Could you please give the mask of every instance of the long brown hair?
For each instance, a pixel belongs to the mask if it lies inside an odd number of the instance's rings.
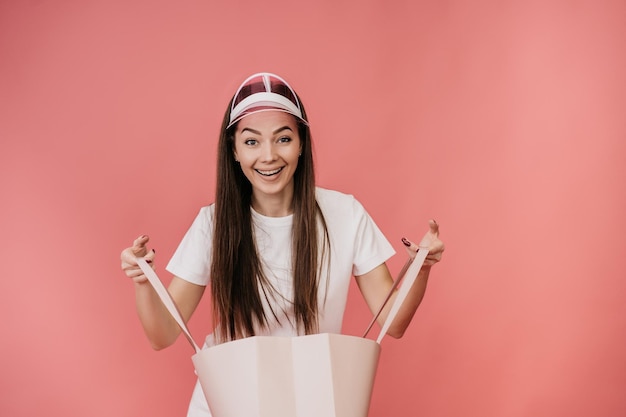
[[[251,211],[252,186],[234,159],[234,133],[237,125],[228,128],[232,100],[225,114],[219,139],[212,260],[210,277],[213,306],[213,322],[217,340],[221,342],[255,335],[255,324],[262,328],[268,325],[267,313],[264,309],[262,297],[266,299],[273,317],[277,320],[277,314],[270,305],[274,290],[264,274],[254,238]],[[315,197],[315,178],[310,128],[298,119],[298,130],[302,147],[302,151],[294,177],[292,244],[293,250],[292,257],[294,288],[292,301],[296,320],[295,326],[299,333],[311,334],[318,332],[318,290],[323,266],[329,267],[330,243],[326,222]],[[306,114],[302,108],[303,116],[306,121]]]

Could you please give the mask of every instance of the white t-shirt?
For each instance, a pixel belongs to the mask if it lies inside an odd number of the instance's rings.
[[[317,187],[316,197],[327,224],[330,241],[330,268],[322,268],[322,275],[319,287],[319,329],[321,333],[340,333],[351,277],[366,274],[389,259],[396,252],[363,207],[353,196]],[[292,216],[276,218],[264,216],[252,210],[252,217],[256,244],[266,276],[278,293],[274,300],[274,312],[279,316],[276,322],[268,311],[267,317],[272,320],[267,329],[255,329],[257,335],[294,336],[298,334],[293,325],[293,311],[288,300],[292,300],[293,286],[291,270],[292,246],[291,238]],[[167,270],[180,278],[199,285],[208,285],[210,278],[214,205],[202,208],[167,266]],[[196,385],[188,416],[209,416],[201,391]],[[207,338],[207,344],[212,345],[212,338]]]

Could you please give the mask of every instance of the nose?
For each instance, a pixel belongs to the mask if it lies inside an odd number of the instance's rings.
[[[276,154],[274,146],[274,144],[270,142],[271,143],[266,143],[262,145],[260,159],[264,162],[271,162],[275,160],[276,158]]]

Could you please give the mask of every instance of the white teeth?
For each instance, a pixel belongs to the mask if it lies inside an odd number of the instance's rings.
[[[255,170],[260,174],[265,176],[269,176],[274,175],[278,173],[283,169],[281,168],[276,169],[271,171],[267,171]]]

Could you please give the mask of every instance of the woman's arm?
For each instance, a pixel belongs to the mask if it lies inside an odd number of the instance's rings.
[[[128,277],[134,281],[137,312],[145,333],[154,349],[159,350],[167,347],[174,343],[180,332],[180,328],[166,308],[137,264],[136,257],[144,256],[147,262],[152,263],[154,256],[154,251],[148,251],[146,245],[149,239],[146,235],[136,239],[132,247],[126,249],[121,253],[122,268]],[[185,322],[189,320],[199,303],[206,287],[191,283],[175,276],[169,285],[168,290],[177,306]]]
[[[432,219],[429,224],[430,229],[425,235],[419,245],[406,241],[405,246],[408,242],[408,250],[414,253],[421,247],[430,249],[428,255],[421,269],[402,306],[386,333],[395,338],[402,337],[412,319],[424,296],[426,289],[431,267],[441,260],[441,256],[445,248],[443,242],[438,238],[439,232],[439,225]],[[357,284],[370,310],[375,314],[383,303],[393,285],[393,279],[385,262],[373,270],[363,275],[355,277]],[[378,319],[378,323],[382,326],[397,294],[397,289],[385,307]]]

